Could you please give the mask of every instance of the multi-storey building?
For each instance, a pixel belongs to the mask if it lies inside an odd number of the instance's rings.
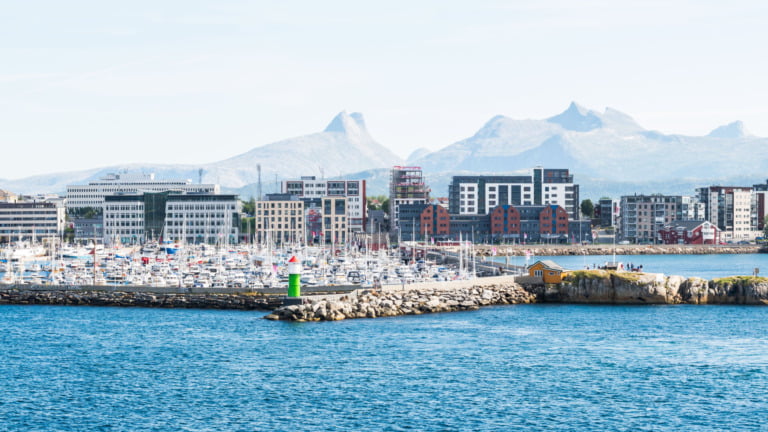
[[[450,236],[451,220],[451,216],[445,207],[435,204],[401,204],[400,211],[401,225],[400,239],[405,241],[418,240],[446,239]]]
[[[505,205],[494,207],[488,215],[465,215],[449,214],[439,205],[412,204],[401,206],[401,240],[456,240],[461,238],[478,242],[542,242],[561,243],[570,241],[577,242],[592,239],[589,221],[569,220],[568,213],[561,207],[556,205],[536,206],[517,206]]]
[[[322,229],[323,238],[326,243],[339,244],[346,243],[349,238],[349,227],[347,223],[346,210],[347,200],[342,197],[324,197],[322,200],[322,218],[323,222]]]
[[[646,242],[655,243],[659,241],[659,231],[666,224],[676,221],[683,220],[682,206],[683,196],[669,196],[658,194],[653,195],[640,195],[622,196],[620,206],[620,236],[627,240],[641,243]]]
[[[766,223],[766,218],[768,215],[768,180],[766,183],[753,185],[753,210],[756,222],[756,229],[760,231],[764,230]]]
[[[753,188],[749,187],[717,186],[697,188],[698,199],[704,206],[704,219],[717,226],[721,233],[721,238],[726,241],[735,240],[746,240],[753,239],[758,233],[758,222],[757,211],[753,211]]]
[[[220,185],[208,184],[194,184],[189,180],[156,180],[154,174],[109,174],[99,180],[90,182],[86,185],[67,185],[67,209],[96,208],[102,208],[104,201],[104,197],[119,194],[140,194],[146,192],[160,192],[171,191],[180,193],[211,194],[220,194]]]
[[[167,192],[122,195],[109,195],[104,197],[103,229],[105,243],[139,244],[149,241],[169,240],[194,244],[202,243],[211,244],[232,244],[239,241],[241,203],[236,195],[216,194],[183,194]]]
[[[595,208],[595,216],[599,219],[601,227],[613,227],[617,226],[620,212],[620,201],[615,199],[607,198],[602,198],[598,201],[598,205]]]
[[[306,239],[304,202],[295,196],[284,194],[267,195],[267,201],[257,201],[255,207],[255,225],[256,229],[255,240],[260,243],[280,244],[291,243],[304,243]]]
[[[390,192],[389,196],[390,200],[390,228],[391,232],[396,233],[402,230],[400,224],[401,220],[400,215],[400,205],[423,204],[428,204],[430,191],[425,182],[421,168],[413,166],[409,167],[403,166],[394,166],[390,173]]]
[[[346,217],[349,230],[353,232],[360,232],[365,230],[367,214],[366,197],[366,180],[317,180],[315,176],[305,176],[297,180],[287,180],[282,182],[282,192],[288,194],[296,196],[302,199],[319,199],[325,197],[346,197]]]
[[[38,242],[45,238],[56,238],[62,236],[65,226],[65,207],[59,202],[21,202],[7,203],[0,203],[0,241],[4,242],[27,241]]]
[[[481,215],[488,214],[490,210],[500,205],[524,206],[529,205],[559,205],[567,211],[571,219],[579,219],[579,186],[573,183],[573,178],[568,169],[545,169],[537,166],[529,176],[454,176],[449,187],[449,210],[451,214],[466,215]]]

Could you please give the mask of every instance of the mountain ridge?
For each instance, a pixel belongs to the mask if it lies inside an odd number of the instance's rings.
[[[421,166],[427,178],[446,179],[457,173],[489,174],[528,170],[535,166],[570,169],[577,183],[587,182],[604,191],[602,184],[613,183],[629,189],[646,185],[680,184],[688,179],[700,179],[700,185],[753,177],[756,183],[763,181],[768,171],[768,139],[750,135],[742,122],[737,121],[715,128],[706,136],[667,134],[643,128],[630,116],[611,107],[599,112],[572,102],[564,112],[542,119],[515,119],[501,115],[490,118],[472,135],[432,152],[414,148],[406,164]],[[262,191],[277,189],[279,180],[311,175],[321,178],[371,178],[370,194],[388,193],[386,186],[379,185],[385,177],[381,172],[406,162],[370,136],[362,113],[341,111],[331,120],[323,131],[286,139],[255,147],[248,151],[219,161],[199,165],[149,164],[114,165],[102,168],[34,176],[18,180],[0,180],[0,188],[17,193],[65,192],[67,184],[84,184],[113,172],[136,172],[155,173],[158,179],[198,179],[199,169],[203,170],[203,183],[220,183],[224,191],[254,190],[259,178],[257,167],[261,167]],[[441,180],[432,187],[434,196],[447,195],[447,185]],[[582,185],[582,197],[591,193]]]

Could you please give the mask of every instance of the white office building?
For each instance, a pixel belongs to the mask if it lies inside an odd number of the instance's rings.
[[[239,242],[241,203],[236,195],[218,194],[181,194],[163,192],[129,195],[104,196],[104,244],[139,244],[149,241],[167,240],[192,244],[233,244]]]
[[[65,227],[65,209],[61,202],[16,202],[12,203],[0,203],[0,242],[10,242],[25,241],[38,242],[45,238],[57,238],[62,235]]]
[[[67,185],[67,209],[88,208],[86,207],[101,208],[104,203],[104,197],[119,194],[138,194],[146,192],[158,192],[173,191],[183,193],[212,194],[220,194],[220,185],[212,184],[194,184],[189,180],[156,180],[154,174],[109,174],[99,180],[90,182],[86,185]]]

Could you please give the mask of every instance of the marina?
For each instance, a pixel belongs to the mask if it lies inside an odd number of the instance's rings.
[[[57,251],[26,246],[8,247],[0,251],[0,286],[22,285],[75,287],[79,286],[135,288],[143,287],[176,289],[182,292],[193,290],[258,292],[265,290],[286,290],[288,283],[287,262],[297,256],[301,264],[300,285],[309,288],[323,286],[353,286],[367,288],[389,285],[403,285],[421,282],[434,282],[473,278],[478,272],[477,260],[469,254],[469,250],[442,254],[429,254],[426,249],[408,248],[363,252],[355,248],[287,247],[278,249],[260,246],[241,245],[224,247],[206,246],[184,246],[176,244],[151,244],[140,247],[124,248],[106,248],[102,246],[64,247]],[[480,263],[481,271],[489,271],[489,266]],[[436,260],[452,262],[449,264],[438,264]]]

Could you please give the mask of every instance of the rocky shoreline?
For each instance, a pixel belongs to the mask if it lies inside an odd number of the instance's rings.
[[[370,318],[470,310],[475,310],[482,306],[533,303],[600,304],[719,304],[768,305],[768,278],[754,277],[737,277],[717,279],[709,281],[700,278],[666,277],[660,274],[620,273],[598,270],[576,271],[560,284],[541,284],[519,285],[513,281],[498,281],[484,285],[482,278],[476,281],[476,285],[466,287],[422,290],[415,289],[399,292],[378,293],[372,292],[357,296],[345,296],[335,299],[322,298],[302,304],[284,306],[277,309],[264,318],[272,320],[303,321],[331,321],[358,318]]]
[[[604,245],[480,245],[475,246],[476,254],[480,256],[490,256],[494,255],[501,256],[507,255],[514,256],[524,256],[528,250],[537,256],[589,255],[611,255],[615,253],[619,255],[646,255],[685,254],[744,254],[759,253],[760,246],[754,245],[629,245],[618,245],[606,244]]]
[[[768,305],[768,278],[741,276],[710,280],[645,273],[615,272],[600,270],[572,271],[561,284],[517,283],[514,276],[502,276],[463,281],[440,282],[386,287],[382,291],[356,290],[346,294],[315,295],[299,298],[299,304],[281,306],[284,297],[266,295],[211,293],[157,293],[102,290],[10,289],[0,290],[0,305],[66,305],[173,308],[258,310],[273,311],[264,317],[271,320],[304,321],[333,321],[346,319],[388,317],[432,313],[475,310],[483,306],[537,303],[590,304],[717,304]]]

